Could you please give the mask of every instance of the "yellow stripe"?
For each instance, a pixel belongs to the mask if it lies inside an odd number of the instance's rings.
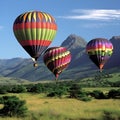
[[[57,69],[62,68],[60,67],[64,66],[70,62],[67,62],[53,69],[52,72],[53,72]],[[61,69],[61,71],[62,71],[62,70]]]
[[[46,13],[43,13],[44,16],[46,21],[48,21],[48,18]]]
[[[50,15],[47,14],[47,16],[50,22],[51,22],[51,18]]]
[[[31,13],[32,15],[31,11],[28,16],[29,21],[31,21]]]
[[[33,15],[34,20],[36,21],[36,12],[34,12]]]
[[[61,54],[56,55],[58,56],[53,56],[53,58],[52,58],[46,62],[46,65],[50,64],[49,63],[58,59],[66,56],[70,54],[70,52],[68,51],[65,52]]]
[[[91,49],[87,50],[88,52],[93,51],[102,51],[103,50],[108,51],[112,51],[114,49],[107,48],[105,49]]]

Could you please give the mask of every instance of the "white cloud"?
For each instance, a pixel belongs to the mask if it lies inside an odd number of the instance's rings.
[[[120,9],[116,10],[112,9],[86,9],[88,10],[84,9],[76,9],[72,10],[72,14],[74,15],[63,16],[59,16],[58,18],[71,19],[86,20],[120,20]]]
[[[104,27],[107,26],[105,27],[110,26],[120,26],[120,23],[111,23],[107,22],[109,23],[105,22],[104,23],[100,22],[102,23],[90,23],[82,24],[83,27],[88,28],[97,28]]]
[[[81,25],[86,28],[98,28],[109,25],[105,23],[98,23],[100,24],[92,23],[89,23]]]

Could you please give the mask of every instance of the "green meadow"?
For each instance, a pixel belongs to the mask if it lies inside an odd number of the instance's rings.
[[[69,98],[64,97],[64,96],[60,98],[56,97],[50,98],[52,97],[46,97],[46,95],[44,94],[23,93],[15,94],[17,93],[15,93],[7,93],[9,94],[4,94],[8,96],[14,95],[18,97],[22,100],[26,100],[26,105],[28,109],[28,112],[26,117],[22,118],[12,117],[0,117],[0,120],[120,120],[120,100],[118,99],[100,99],[102,100],[93,99],[90,101],[86,102],[75,99]],[[94,90],[94,88],[86,88],[83,90],[88,91]],[[113,88],[103,88],[104,89],[103,90],[107,91]],[[1,109],[3,107],[2,103],[1,105]],[[101,90],[102,88],[97,88]]]

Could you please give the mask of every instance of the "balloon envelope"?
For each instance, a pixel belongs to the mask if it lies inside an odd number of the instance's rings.
[[[108,40],[104,38],[97,38],[95,39],[91,39],[93,40],[89,41],[86,47],[86,52],[88,53],[89,57],[96,65],[100,70],[101,72],[105,64],[109,59],[111,56],[113,52],[113,47],[112,43]]]
[[[51,43],[54,38],[56,34],[57,28],[57,24],[56,26],[55,19],[49,14],[44,12],[36,11],[30,11],[32,12],[27,12],[22,14],[18,16],[14,22],[13,27],[14,34],[16,38],[21,45],[26,51],[34,60],[34,61],[38,61],[37,60],[42,53],[46,50]]]
[[[70,51],[69,51],[64,47],[53,47],[49,48],[45,51],[43,59],[45,64],[51,72],[55,75],[56,79],[57,79],[60,74],[63,70],[65,70],[69,64],[71,60],[71,55]]]

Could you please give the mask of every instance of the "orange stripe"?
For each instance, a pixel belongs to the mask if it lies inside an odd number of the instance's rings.
[[[13,26],[14,30],[21,29],[37,28],[41,28],[52,29],[57,30],[57,25],[53,23],[45,22],[34,22],[30,23],[32,22],[28,22],[26,23],[22,23],[14,24],[14,28]]]

